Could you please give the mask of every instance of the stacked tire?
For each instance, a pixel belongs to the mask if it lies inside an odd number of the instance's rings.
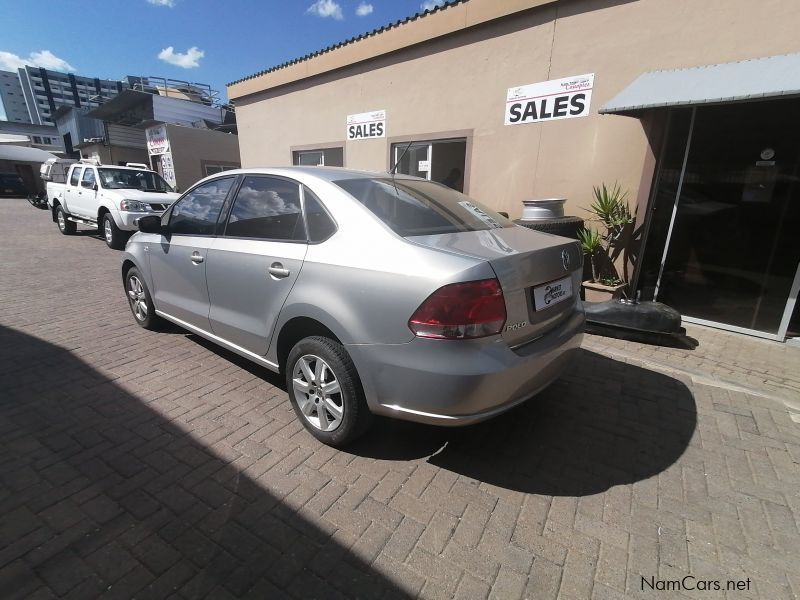
[[[584,219],[574,216],[565,216],[565,217],[538,219],[518,219],[513,221],[518,225],[531,229],[574,239],[578,239],[578,233],[584,226]]]

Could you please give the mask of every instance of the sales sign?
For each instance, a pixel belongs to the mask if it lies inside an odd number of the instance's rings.
[[[166,127],[164,124],[155,126],[146,129],[146,138],[148,153],[152,155],[164,154],[170,150],[169,137],[168,139]]]
[[[547,81],[508,89],[505,111],[505,124],[510,125],[582,117],[589,115],[594,76],[594,73]]]
[[[379,110],[370,112],[351,115],[347,115],[347,140],[354,140],[385,137],[386,129],[386,110]]]

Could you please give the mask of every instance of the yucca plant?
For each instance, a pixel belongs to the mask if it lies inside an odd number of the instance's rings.
[[[597,254],[603,250],[603,239],[597,231],[590,229],[584,228],[577,233],[579,242],[584,253],[589,256],[592,274],[592,283],[597,282],[598,278],[596,260]]]
[[[594,230],[593,235],[599,238],[599,246],[590,257],[592,261],[593,283],[598,281],[598,273],[596,269],[596,256],[600,254],[604,263],[613,267],[615,256],[612,256],[612,249],[620,240],[630,225],[635,222],[628,203],[628,192],[623,190],[618,183],[608,186],[604,183],[599,186],[593,186],[593,201],[588,210],[595,216],[593,220],[601,224],[605,230],[602,234]],[[598,239],[592,239],[592,243],[597,244]],[[615,272],[613,278],[618,279]],[[583,238],[580,243],[584,245]]]

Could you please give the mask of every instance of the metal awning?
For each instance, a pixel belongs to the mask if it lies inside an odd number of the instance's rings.
[[[116,96],[88,112],[86,116],[106,121],[113,122],[123,117],[125,113],[136,109],[142,106],[149,108],[149,113],[152,114],[152,101],[153,95],[143,92],[131,90],[124,90]]]
[[[800,53],[751,60],[683,69],[647,72],[641,75],[600,109],[600,114],[615,113],[628,113],[653,108],[683,106],[767,99],[800,95]]]
[[[37,148],[18,146],[10,144],[0,144],[0,160],[4,160],[16,162],[24,162],[41,163],[52,158],[56,158],[56,155]]]

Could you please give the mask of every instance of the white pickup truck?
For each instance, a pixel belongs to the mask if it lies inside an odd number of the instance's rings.
[[[70,166],[65,183],[47,182],[47,199],[53,218],[62,233],[67,235],[74,234],[78,223],[97,228],[110,248],[123,249],[131,233],[137,230],[135,220],[142,216],[163,213],[179,195],[154,171],[137,167],[88,164],[82,162]]]

